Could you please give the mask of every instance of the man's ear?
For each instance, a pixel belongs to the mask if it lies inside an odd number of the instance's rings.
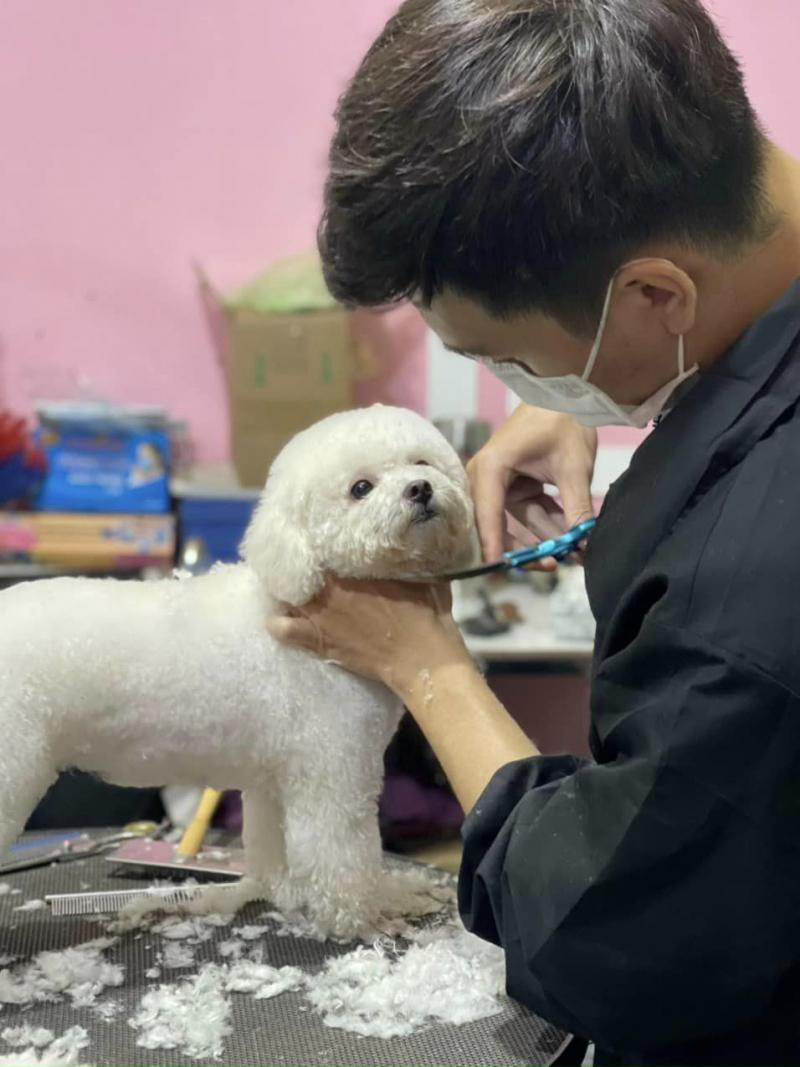
[[[256,573],[267,591],[274,599],[292,606],[300,606],[308,602],[323,588],[325,575],[313,550],[307,530],[298,522],[293,522],[288,508],[281,506],[279,493],[270,493],[269,484],[245,534],[241,549],[242,558]]]
[[[697,291],[695,283],[685,271],[670,260],[654,257],[632,260],[620,268],[615,283],[624,299],[633,299],[649,311],[656,313],[668,332],[675,336],[686,335],[695,325],[697,302]]]

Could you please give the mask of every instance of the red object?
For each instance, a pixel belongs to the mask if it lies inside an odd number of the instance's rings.
[[[7,459],[24,448],[26,442],[25,423],[23,419],[13,416],[7,412],[0,412],[0,461]]]
[[[0,463],[17,454],[23,454],[26,466],[42,469],[45,467],[45,458],[43,453],[33,441],[28,431],[26,421],[23,417],[14,415],[6,411],[0,411]]]

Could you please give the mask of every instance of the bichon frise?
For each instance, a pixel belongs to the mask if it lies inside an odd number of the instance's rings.
[[[382,866],[376,807],[383,774],[382,756],[402,713],[397,699],[383,686],[358,678],[303,651],[281,647],[266,633],[265,620],[284,605],[300,606],[321,590],[327,573],[353,578],[408,577],[451,571],[469,559],[474,544],[472,507],[463,468],[454,451],[427,421],[407,410],[376,406],[332,416],[296,436],[276,458],[243,544],[243,563],[218,566],[202,577],[141,583],[63,577],[18,585],[0,593],[0,849],[9,845],[60,770],[77,767],[124,786],[157,787],[169,783],[244,789],[245,846],[249,871],[279,908],[307,907],[322,929],[340,936],[355,932],[374,913]]]

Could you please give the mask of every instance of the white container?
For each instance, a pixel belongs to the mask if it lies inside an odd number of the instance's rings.
[[[560,567],[558,584],[550,597],[551,621],[552,630],[555,637],[565,640],[580,640],[593,641],[595,634],[595,621],[592,614],[585,586],[584,569],[578,565]]]

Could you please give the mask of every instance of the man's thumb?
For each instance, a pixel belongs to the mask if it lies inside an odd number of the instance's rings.
[[[269,634],[277,641],[282,644],[297,646],[318,652],[320,645],[319,636],[313,623],[309,619],[280,616],[274,616],[266,619],[266,628]]]

